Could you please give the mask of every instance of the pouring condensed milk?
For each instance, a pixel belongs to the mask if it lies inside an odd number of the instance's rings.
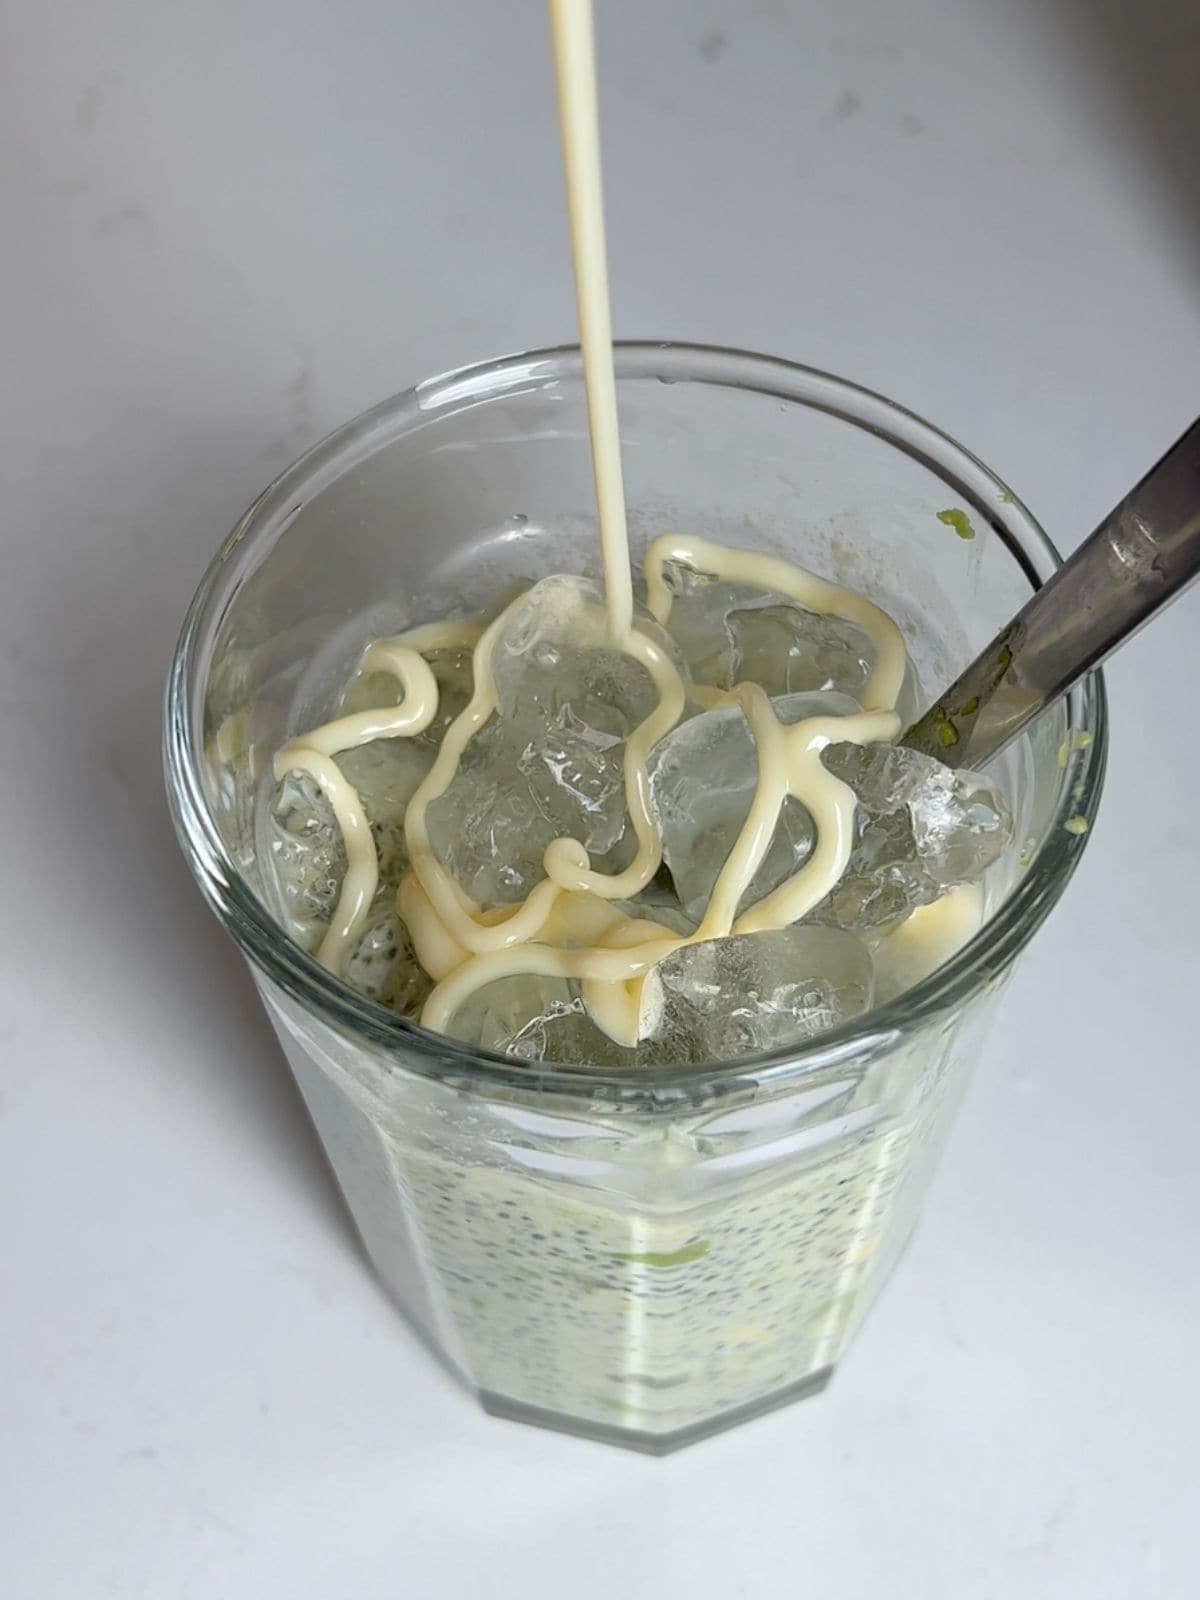
[[[1006,801],[982,779],[895,746],[914,692],[902,631],[866,597],[780,558],[664,531],[644,553],[644,606],[635,597],[622,476],[606,264],[590,0],[549,0],[604,586],[559,573],[534,584],[489,618],[434,620],[367,646],[337,717],[292,739],[275,756],[281,915],[328,969],[355,985],[368,928],[388,927],[387,960],[405,967],[401,1010],[428,1028],[520,1055],[572,1060],[615,1045],[626,1060],[704,1059],[806,1039],[926,975],[980,926],[985,872],[1012,841]],[[304,923],[289,913],[306,894],[306,838],[339,859],[336,889]],[[520,820],[500,834],[477,796],[489,779],[506,817],[526,815],[534,836],[558,821],[534,861],[513,859]],[[372,751],[380,757],[369,806],[348,757]],[[369,685],[382,703],[359,705]],[[468,861],[472,893],[457,868]],[[480,1005],[493,1013],[481,1034]]]

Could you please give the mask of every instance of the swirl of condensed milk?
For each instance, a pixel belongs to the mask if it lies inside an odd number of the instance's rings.
[[[467,744],[498,709],[493,650],[523,596],[512,602],[476,637],[472,699],[446,730],[430,771],[410,800],[404,822],[411,867],[400,887],[397,904],[422,964],[436,981],[421,1016],[426,1026],[444,1032],[468,995],[497,979],[525,975],[579,980],[585,1006],[599,1026],[620,1045],[635,1046],[653,1020],[645,978],[665,955],[690,943],[788,926],[826,896],[843,874],[853,840],[855,794],[820,762],[820,750],[834,741],[862,743],[895,739],[900,727],[893,705],[906,668],[903,640],[889,617],[866,599],[783,561],[671,535],[652,544],[646,560],[647,592],[661,619],[668,619],[672,597],[663,572],[667,561],[754,587],[761,583],[808,608],[853,619],[869,633],[877,656],[866,689],[872,709],[856,715],[811,718],[788,728],[781,724],[765,691],[751,682],[703,694],[705,707],[740,706],[754,739],[759,773],[754,799],[695,934],[682,938],[648,919],[633,919],[604,902],[637,897],[661,863],[662,838],[650,801],[647,756],[684,713],[687,691],[666,650],[634,625],[618,646],[648,671],[658,696],[656,707],[625,741],[624,775],[627,804],[638,845],[634,863],[612,876],[591,870],[585,848],[570,837],[552,841],[543,860],[548,874],[517,907],[483,908],[469,898],[431,848],[427,807],[451,786]],[[277,758],[277,773],[299,768],[316,776],[355,855],[333,922],[317,956],[335,970],[363,923],[376,883],[367,879],[359,796],[329,757],[372,738],[412,735],[428,726],[436,712],[436,682],[416,647],[435,650],[471,624],[433,625],[368,648],[361,671],[392,671],[406,691],[399,706],[336,719],[293,742]],[[737,909],[769,846],[784,802],[790,794],[806,805],[817,829],[813,853],[800,871],[738,918]]]
[[[469,898],[431,848],[427,807],[450,788],[466,746],[498,708],[493,649],[518,600],[487,625],[439,623],[369,648],[362,669],[391,671],[404,688],[399,707],[341,717],[284,748],[275,771],[305,770],[319,782],[345,838],[349,865],[339,900],[317,957],[336,972],[362,926],[377,885],[378,866],[360,798],[331,759],[337,752],[379,737],[413,736],[429,726],[437,712],[437,682],[420,652],[464,640],[473,646],[474,684],[469,704],[447,727],[430,770],[409,801],[404,825],[411,866],[398,888],[397,903],[422,964],[436,982],[421,1014],[424,1025],[445,1032],[459,1006],[475,991],[502,978],[525,975],[574,979],[593,1020],[617,1043],[633,1046],[655,1026],[659,1009],[647,980],[659,960],[688,943],[788,926],[833,888],[849,860],[856,801],[853,791],[824,768],[819,752],[833,740],[861,743],[896,738],[900,724],[894,710],[907,662],[902,636],[890,617],[863,597],[774,557],[722,548],[705,540],[668,535],[651,544],[644,564],[649,611],[665,624],[673,599],[664,571],[668,563],[782,596],[817,614],[842,616],[864,628],[876,652],[861,714],[782,725],[762,687],[745,682],[728,691],[692,686],[693,698],[707,710],[737,704],[747,719],[757,754],[758,782],[748,815],[719,875],[700,927],[686,938],[618,910],[612,901],[635,898],[659,869],[663,839],[651,803],[647,758],[686,710],[687,691],[668,653],[635,622],[620,454],[605,253],[593,39],[590,0],[550,0],[575,274],[604,572],[608,644],[644,666],[657,693],[656,707],[626,740],[623,761],[626,807],[637,846],[633,862],[620,874],[596,872],[582,843],[570,837],[552,840],[542,860],[547,875],[517,908],[482,908]],[[738,907],[769,846],[784,802],[790,794],[807,806],[817,831],[813,852],[803,868],[738,918]]]

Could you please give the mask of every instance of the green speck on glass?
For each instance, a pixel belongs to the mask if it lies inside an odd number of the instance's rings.
[[[971,697],[961,708],[962,715],[967,716],[972,716],[980,709],[980,697],[977,695]]]
[[[1065,830],[1073,835],[1080,836],[1086,833],[1089,827],[1087,819],[1079,815],[1075,815],[1068,819],[1064,825]]]
[[[965,511],[958,508],[948,508],[937,513],[937,519],[944,524],[954,529],[960,539],[971,540],[975,538],[975,531]]]
[[[711,1246],[711,1241],[707,1239],[698,1239],[674,1251],[666,1252],[646,1252],[617,1255],[617,1259],[629,1264],[645,1266],[656,1269],[665,1270],[689,1264],[701,1259],[709,1253]]]
[[[939,725],[937,732],[939,742],[945,747],[952,747],[958,744],[960,737],[958,731],[951,721],[945,721]]]
[[[1002,504],[1011,504],[1015,502],[1015,497],[1012,492],[1008,490],[1004,490],[999,497]]]

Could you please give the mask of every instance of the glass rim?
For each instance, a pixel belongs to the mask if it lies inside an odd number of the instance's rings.
[[[428,1031],[358,994],[293,941],[265,908],[226,848],[200,782],[197,663],[203,644],[213,639],[263,540],[280,537],[308,499],[389,441],[465,402],[482,402],[583,375],[578,345],[512,354],[449,371],[392,396],[336,429],[281,472],[242,515],[205,570],[182,626],[167,680],[164,749],[168,801],[181,846],[206,900],[249,961],[309,1012],[383,1052],[406,1070],[483,1091],[658,1111],[738,1085],[780,1085],[887,1049],[905,1032],[948,1012],[1002,973],[1032,938],[1063,892],[1086,847],[1100,798],[1107,753],[1107,705],[1102,673],[1094,670],[1067,695],[1067,762],[1049,828],[1010,893],[967,944],[926,978],[883,1005],[808,1042],[724,1061],[608,1070],[518,1060]],[[845,379],[783,359],[728,348],[663,341],[627,341],[614,345],[618,380],[645,379],[747,389],[832,414],[920,460],[955,489],[1002,541],[1036,589],[1062,561],[1057,549],[1021,500],[973,454],[912,411]],[[1086,827],[1065,827],[1079,817]]]

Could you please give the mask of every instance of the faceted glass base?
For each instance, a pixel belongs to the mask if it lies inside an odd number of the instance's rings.
[[[587,1421],[567,1414],[542,1409],[512,1401],[503,1396],[481,1392],[479,1398],[485,1411],[491,1415],[634,1450],[647,1455],[664,1456],[792,1403],[822,1393],[832,1377],[835,1368],[827,1367],[792,1386],[751,1404],[732,1409],[693,1425],[667,1434],[658,1434],[614,1424],[606,1425]]]

